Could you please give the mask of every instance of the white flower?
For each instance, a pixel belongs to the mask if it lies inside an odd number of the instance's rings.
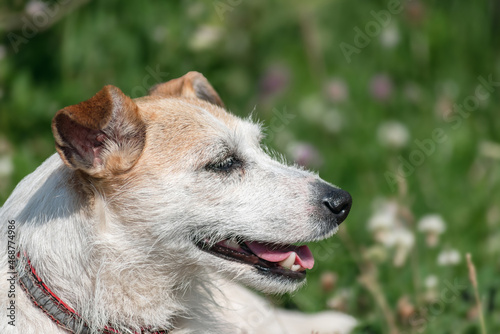
[[[461,262],[461,256],[457,249],[450,249],[448,250],[442,251],[438,256],[437,261],[438,265],[442,266],[446,266],[455,265]]]
[[[409,252],[412,248],[415,242],[415,237],[411,231],[403,227],[398,227],[388,232],[386,236],[384,243],[386,247],[390,248],[395,247],[396,249],[393,261],[394,267],[401,267],[405,262]]]
[[[369,219],[368,224],[368,229],[371,231],[384,230],[393,228],[395,225],[396,219],[397,219],[395,215],[391,212],[387,211],[379,211],[381,212],[377,212]]]
[[[392,48],[398,44],[400,39],[400,36],[399,31],[397,26],[393,25],[389,25],[389,26],[385,28],[382,32],[380,36],[380,41],[383,46],[387,48]]]
[[[384,241],[384,245],[388,247],[400,247],[410,249],[412,248],[415,242],[415,238],[412,232],[406,228],[400,226],[395,228],[388,233],[387,237]]]
[[[377,198],[373,203],[375,210],[374,214],[372,216],[369,220],[368,225],[368,229],[372,231],[374,230],[390,228],[396,226],[398,209],[398,204],[394,201],[385,199]]]
[[[39,12],[43,12],[47,10],[47,5],[42,1],[31,1],[26,4],[25,11],[28,15],[33,16],[39,13]]]
[[[407,256],[409,252],[415,244],[415,236],[411,231],[403,226],[399,218],[399,213],[400,209],[398,203],[394,201],[377,199],[374,203],[375,212],[368,222],[368,229],[373,232],[375,240],[387,248],[395,248],[394,260],[393,261],[395,266],[400,267],[405,263]]]
[[[388,121],[383,123],[378,127],[377,134],[378,139],[380,143],[384,146],[398,149],[403,147],[407,145],[410,135],[408,130],[406,126],[399,122],[395,121]]]
[[[439,235],[443,233],[446,229],[446,225],[443,219],[440,215],[436,214],[432,214],[422,217],[419,222],[417,226],[419,231],[425,233],[427,237],[426,240],[428,247],[435,247],[438,243],[439,239]]]
[[[203,51],[215,47],[222,38],[223,31],[220,27],[212,26],[205,25],[196,30],[189,43],[190,48],[195,51]]]
[[[338,133],[341,129],[343,125],[343,119],[341,113],[336,110],[330,110],[324,114],[323,120],[323,124],[326,130],[332,133]]]
[[[418,230],[424,232],[432,232],[441,234],[442,233],[446,230],[446,225],[443,219],[440,215],[436,214],[430,214],[422,217],[418,223]]]
[[[438,278],[434,275],[429,275],[425,280],[425,285],[427,289],[433,289],[437,287],[438,283]]]
[[[389,236],[390,232],[398,225],[398,219],[397,215],[398,211],[398,204],[394,201],[378,199],[374,201],[375,213],[369,218],[368,223],[368,230],[372,232],[376,241],[386,245],[386,240]]]
[[[312,122],[321,123],[326,112],[326,108],[325,104],[322,99],[315,95],[311,95],[303,99],[299,104],[299,109],[305,119]]]
[[[11,175],[13,171],[13,167],[12,158],[10,155],[2,155],[4,156],[0,156],[0,177],[7,177]]]

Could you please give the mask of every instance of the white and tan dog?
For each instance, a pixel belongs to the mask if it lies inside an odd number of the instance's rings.
[[[333,312],[310,315],[275,309],[262,298],[239,286],[238,282],[266,293],[282,293],[296,290],[305,282],[306,270],[312,268],[314,260],[307,246],[294,244],[320,240],[331,236],[350,211],[351,201],[349,194],[323,181],[315,174],[279,163],[266,154],[259,144],[262,136],[258,125],[227,113],[219,96],[200,73],[191,72],[182,77],[154,87],[149,96],[132,100],[114,86],[106,86],[89,100],[60,110],[54,117],[52,125],[57,152],[20,183],[0,211],[1,224],[0,311],[0,333],[27,334],[76,333],[347,333],[356,325],[353,317]]]

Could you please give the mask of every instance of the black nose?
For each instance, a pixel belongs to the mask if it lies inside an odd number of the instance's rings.
[[[322,200],[323,205],[335,216],[337,224],[340,225],[344,221],[348,214],[351,208],[352,203],[352,199],[349,193],[341,189],[334,189],[327,194]]]

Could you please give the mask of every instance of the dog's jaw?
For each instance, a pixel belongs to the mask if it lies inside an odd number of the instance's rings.
[[[271,274],[266,274],[252,266],[238,262],[226,260],[208,253],[201,251],[200,260],[209,267],[208,271],[215,272],[229,280],[233,280],[251,288],[255,289],[264,293],[281,294],[295,291],[306,283],[305,275],[303,279],[293,279],[283,276]]]
[[[313,268],[314,260],[312,253],[306,245],[298,246],[278,244],[270,242],[242,241],[243,237],[237,237],[215,242],[206,237],[203,241],[193,242],[204,254],[200,255],[201,261],[215,271],[225,274],[227,278],[237,280],[244,284],[267,293],[276,293],[291,292],[303,285],[306,280],[306,270]],[[331,232],[312,239],[318,241],[336,232],[339,228],[335,227]],[[297,242],[304,245],[304,242]]]

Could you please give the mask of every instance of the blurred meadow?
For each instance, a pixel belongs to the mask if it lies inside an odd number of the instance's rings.
[[[130,97],[144,96],[152,85],[184,75],[192,69],[203,73],[217,90],[230,111],[245,118],[252,113],[267,126],[266,144],[294,161],[319,172],[321,177],[349,191],[354,199],[351,213],[337,235],[312,247],[318,265],[308,274],[308,286],[290,296],[272,298],[278,305],[307,312],[334,309],[351,314],[361,321],[355,333],[500,333],[500,32],[500,0],[450,1],[351,1],[347,0],[279,1],[251,0],[191,1],[97,1],[81,0],[37,1],[11,0],[0,3],[0,205],[6,200],[15,185],[55,151],[49,122],[58,109],[88,99],[106,84],[114,84]],[[471,253],[477,274],[477,295],[469,277],[466,254]]]

